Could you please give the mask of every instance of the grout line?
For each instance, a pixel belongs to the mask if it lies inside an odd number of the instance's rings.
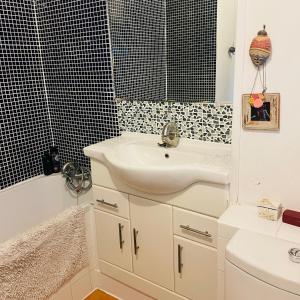
[[[39,31],[36,8],[36,0],[33,0],[33,8],[35,21],[37,37],[38,42],[39,54],[40,63],[43,80],[44,86],[44,90],[47,106],[48,118],[50,130],[52,144],[54,147],[54,137],[52,124],[50,112],[49,101],[48,93],[47,88],[43,62],[41,46]]]

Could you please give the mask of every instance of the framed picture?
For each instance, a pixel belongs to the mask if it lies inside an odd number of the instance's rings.
[[[255,130],[279,130],[280,126],[280,93],[266,93],[264,102],[262,107],[258,108],[251,106],[249,102],[250,94],[244,94],[242,97],[243,121],[242,121],[244,129]]]

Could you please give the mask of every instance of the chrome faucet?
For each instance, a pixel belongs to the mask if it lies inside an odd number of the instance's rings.
[[[86,191],[90,189],[92,185],[92,180],[90,171],[87,167],[80,166],[75,162],[70,161],[65,164],[62,169],[62,176],[66,178],[66,184],[69,189],[78,193],[82,191]]]
[[[165,124],[163,128],[161,138],[162,136],[162,143],[158,143],[159,146],[168,148],[169,147],[177,147],[179,142],[179,131],[177,126],[174,122],[170,122],[166,124]]]

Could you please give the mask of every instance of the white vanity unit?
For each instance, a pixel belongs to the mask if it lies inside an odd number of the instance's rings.
[[[183,139],[178,147],[170,149],[158,147],[159,137],[155,135],[133,134],[126,133],[120,137],[111,139],[88,147],[84,149],[85,154],[91,158],[91,162],[99,267],[102,273],[156,299],[184,299],[217,300],[217,219],[224,212],[228,205],[229,177],[229,162],[230,150],[227,146]]]

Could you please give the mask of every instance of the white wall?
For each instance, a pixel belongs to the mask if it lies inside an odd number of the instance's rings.
[[[300,93],[300,0],[277,1],[271,0],[239,0],[237,28],[238,28],[237,41],[238,53],[236,59],[234,112],[234,126],[233,141],[235,168],[233,187],[236,196],[241,203],[253,203],[261,197],[267,197],[281,201],[287,207],[300,210]],[[255,73],[255,69],[252,64],[248,55],[249,44],[263,24],[267,25],[267,30],[272,40],[273,48],[273,55],[267,67],[267,74],[268,92],[281,92],[281,127],[279,132],[252,132],[241,129],[241,94],[250,92]]]

